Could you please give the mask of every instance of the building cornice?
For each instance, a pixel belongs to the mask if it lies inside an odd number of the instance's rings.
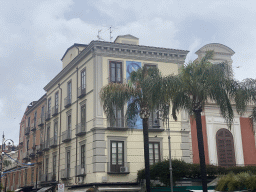
[[[158,62],[169,62],[179,64],[181,65],[184,64],[186,57],[189,51],[183,50],[155,47],[136,45],[125,44],[109,42],[99,41],[93,41],[77,56],[58,74],[44,87],[44,91],[48,91],[55,85],[68,73],[77,66],[78,63],[91,53],[95,56],[96,55],[112,57],[116,57],[126,59],[155,61]]]
[[[25,115],[29,115],[32,111],[46,100],[46,94],[45,94],[37,101],[36,102],[36,103],[29,108],[25,113]]]

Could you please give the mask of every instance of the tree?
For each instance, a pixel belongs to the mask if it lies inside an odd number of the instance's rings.
[[[239,87],[238,83],[232,79],[231,71],[227,63],[213,64],[209,61],[213,56],[213,51],[209,51],[201,60],[196,60],[184,66],[176,77],[171,76],[167,78],[166,82],[168,87],[175,93],[171,98],[172,102],[172,115],[175,120],[177,119],[176,113],[183,109],[187,110],[190,114],[195,116],[196,122],[198,145],[200,162],[200,166],[202,179],[203,191],[206,192],[207,190],[206,170],[204,148],[202,129],[201,117],[201,113],[208,101],[213,101],[219,106],[221,114],[225,119],[230,128],[233,121],[234,116],[231,101],[232,98],[238,98],[237,91]],[[245,108],[241,99],[241,106],[240,111]]]
[[[162,85],[163,79],[158,69],[153,67],[152,68],[148,68],[144,66],[144,67],[132,72],[130,75],[130,79],[128,83],[123,84],[117,83],[111,83],[106,86],[102,88],[100,95],[101,100],[103,104],[103,108],[106,115],[109,120],[113,119],[115,120],[114,110],[119,108],[120,109],[127,105],[127,110],[126,114],[127,120],[130,124],[134,122],[139,115],[143,122],[144,149],[145,168],[146,178],[146,187],[148,192],[150,191],[150,185],[149,162],[149,154],[148,131],[148,119],[151,111],[155,109],[161,110],[165,113],[163,114],[166,118],[168,108],[165,103],[166,99],[163,98],[163,94],[161,94],[164,90],[163,83]]]

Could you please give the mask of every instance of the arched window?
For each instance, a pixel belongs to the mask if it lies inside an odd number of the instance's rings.
[[[235,155],[233,138],[232,134],[229,130],[225,129],[220,129],[216,134],[217,156],[218,154],[218,165],[221,166],[235,166],[236,164],[235,159]]]

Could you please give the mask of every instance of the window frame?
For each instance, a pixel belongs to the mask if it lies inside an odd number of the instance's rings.
[[[81,91],[85,89],[86,89],[86,69],[81,70],[81,74],[80,72],[81,78]]]
[[[149,165],[152,165],[156,163],[161,161],[161,148],[160,150],[161,146],[160,148],[160,142],[156,141],[152,141],[150,142],[149,140],[149,145],[152,144],[153,148],[153,163]],[[159,156],[158,161],[156,161],[155,152],[155,144],[158,144],[158,158]],[[149,161],[150,163],[150,158]],[[150,153],[149,154],[150,156]]]
[[[109,82],[114,83],[123,83],[123,62],[121,61],[115,61],[111,60],[110,62],[109,60]],[[115,80],[112,81],[112,68],[111,64],[115,64],[115,73],[114,71],[115,75]],[[117,80],[117,64],[120,64],[120,81]]]
[[[59,106],[59,92],[58,90],[55,94],[55,110],[58,110]]]

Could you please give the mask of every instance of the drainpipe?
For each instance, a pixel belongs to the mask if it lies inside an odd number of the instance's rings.
[[[61,128],[61,119],[62,105],[62,88],[60,88],[60,84],[59,82],[58,86],[60,90],[60,126],[59,141],[59,151],[58,166],[58,182],[59,184],[60,172],[60,152],[61,138],[61,133],[62,135]]]
[[[76,98],[77,102],[75,103],[77,103],[76,110],[77,108],[76,115],[76,125],[78,125],[78,67],[76,67],[77,73],[77,84],[76,89],[77,93]],[[75,170],[76,168],[75,172],[76,174],[77,170],[77,149],[78,143],[77,138],[75,135],[76,139],[76,163]],[[75,182],[77,185],[77,177],[75,177]],[[76,130],[75,131],[76,133]]]

